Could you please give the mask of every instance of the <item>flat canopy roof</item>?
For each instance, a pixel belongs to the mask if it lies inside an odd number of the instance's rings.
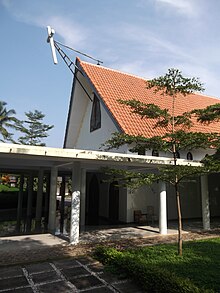
[[[71,170],[72,163],[77,161],[81,163],[83,168],[92,169],[97,169],[102,166],[106,166],[119,168],[127,166],[133,168],[147,168],[151,169],[163,165],[173,165],[173,159],[162,157],[146,156],[130,154],[126,154],[107,152],[76,149],[67,149],[35,146],[0,143],[0,168],[1,172],[8,170],[12,171],[31,170],[37,170],[41,167],[49,171],[51,167],[57,167],[61,170],[66,171]],[[182,165],[201,166],[201,163],[182,159],[178,159],[178,164]]]

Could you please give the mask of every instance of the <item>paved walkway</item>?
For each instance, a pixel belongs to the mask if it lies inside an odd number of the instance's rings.
[[[159,231],[158,224],[153,225],[149,226],[140,225],[142,226],[131,225],[113,226],[87,226],[86,230],[80,232],[79,243],[91,243],[96,244],[105,241],[111,241],[111,242],[123,240],[128,240],[133,239],[155,237],[160,236]],[[40,234],[38,235],[24,235],[20,236],[0,237],[0,252],[25,249],[30,250],[36,248],[50,247],[60,245],[68,245],[68,237],[66,237],[66,241],[60,238],[50,234]],[[195,220],[189,221],[183,221],[183,233],[186,233],[196,231],[202,231],[202,222],[199,220]],[[169,227],[167,236],[176,235],[178,234],[176,221],[169,221]],[[212,229],[216,228],[220,228],[220,219],[217,219],[211,223]]]
[[[89,258],[71,258],[73,259],[68,259],[50,262],[45,262],[18,266],[14,266],[0,269],[0,292],[17,293],[29,293],[33,292],[38,293],[49,293],[56,292],[54,293],[83,292],[106,293],[110,292],[133,293],[139,293],[144,292],[128,279],[120,280],[117,277],[103,271],[103,266],[98,262]]]
[[[85,231],[80,233],[79,243],[91,243],[96,244],[105,241],[112,241],[126,240],[137,238],[144,238],[156,236],[159,236],[159,229],[148,226],[124,226],[111,228],[104,226],[102,227],[90,227],[90,231]],[[4,237],[0,237],[0,252],[16,251],[23,250],[30,250],[47,247],[51,247],[59,245],[68,245],[68,237],[64,240],[48,233],[46,234],[31,235],[27,235]],[[168,229],[168,235],[173,235],[177,234],[177,230],[173,229]]]
[[[137,238],[144,238],[158,236],[160,235],[158,227],[146,226],[126,226],[124,225],[120,227],[109,227],[105,226],[101,227],[91,227],[89,230],[81,232],[79,242],[82,243],[98,243],[104,241],[114,241]],[[176,235],[178,231],[174,228],[172,229],[168,229],[167,234],[170,235]]]
[[[162,236],[159,232],[158,223],[156,223],[147,226],[143,225],[138,226],[133,224],[127,224],[120,226],[115,225],[113,226],[95,226],[97,227],[87,226],[85,231],[81,231],[80,236],[80,243],[88,243],[90,242],[97,243],[101,241],[110,241],[130,239],[138,238],[142,238],[155,237],[160,235]],[[201,219],[194,219],[192,220],[183,220],[183,233],[198,231],[203,231],[203,225]],[[178,234],[178,225],[177,221],[169,221],[168,224],[167,236],[176,235]],[[220,228],[220,218],[215,218],[217,219],[211,221],[211,229]]]
[[[28,250],[32,250],[40,248],[57,246],[58,245],[66,245],[68,241],[66,241],[48,233],[46,234],[24,235],[16,236],[4,237],[0,237],[0,251],[2,252],[15,251],[24,250],[22,249]]]

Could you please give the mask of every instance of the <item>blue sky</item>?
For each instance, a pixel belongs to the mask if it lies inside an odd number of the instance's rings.
[[[53,65],[50,48],[46,41],[47,35],[46,26],[49,25],[56,30],[55,39],[69,46],[98,58],[104,62],[104,66],[116,69],[148,78],[152,78],[166,73],[168,68],[174,67],[180,69],[184,75],[199,77],[206,89],[205,94],[220,97],[219,77],[220,73],[220,39],[219,34],[220,20],[219,16],[220,6],[220,0],[93,0],[35,0],[0,0],[0,42],[1,46],[0,55],[0,99],[8,103],[8,108],[15,108],[18,118],[23,119],[25,111],[41,110],[46,116],[45,122],[56,125],[46,140],[47,146],[62,147],[68,110],[72,81],[72,75],[58,55],[58,65]],[[68,55],[75,61],[76,54],[69,51]],[[83,57],[79,58],[91,62]]]

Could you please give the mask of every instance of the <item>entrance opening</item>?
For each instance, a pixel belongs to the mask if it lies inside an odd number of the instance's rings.
[[[99,223],[99,183],[96,175],[94,174],[91,179],[86,193],[86,225],[98,225]]]
[[[119,221],[119,190],[118,183],[119,182],[115,181],[111,183],[109,189],[109,219],[110,223],[118,223]]]

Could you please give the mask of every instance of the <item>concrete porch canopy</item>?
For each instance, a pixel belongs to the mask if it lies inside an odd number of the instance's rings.
[[[127,154],[99,151],[95,151],[76,149],[68,149],[45,147],[22,145],[4,143],[0,143],[0,150],[1,170],[7,170],[11,169],[15,171],[28,169],[32,170],[36,170],[40,167],[46,168],[58,167],[61,169],[70,169],[71,163],[80,162],[82,166],[109,166],[113,165],[117,167],[125,166],[129,167],[155,168],[162,165],[174,165],[173,159],[164,157],[144,156],[141,155]],[[177,159],[177,165],[201,166],[201,163],[182,159]]]
[[[130,154],[125,154],[99,151],[95,151],[76,149],[68,149],[45,147],[0,143],[0,150],[1,172],[25,174],[36,172],[38,174],[39,184],[43,185],[43,173],[47,171],[50,175],[49,215],[48,228],[50,232],[55,233],[56,225],[56,203],[57,181],[58,172],[69,172],[72,176],[72,194],[71,215],[70,242],[77,243],[79,238],[79,227],[80,219],[82,224],[85,213],[86,176],[86,170],[99,170],[100,167],[106,167],[123,168],[143,170],[150,169],[154,170],[161,165],[174,165],[173,159],[164,157],[145,156]],[[164,182],[160,182],[159,201],[160,201],[159,216],[159,230],[161,234],[167,234],[167,219],[166,196],[166,186]],[[201,166],[201,162],[189,161],[182,159],[177,159],[177,165]],[[41,210],[40,205],[42,197],[39,191],[39,212],[37,213],[40,221]]]

